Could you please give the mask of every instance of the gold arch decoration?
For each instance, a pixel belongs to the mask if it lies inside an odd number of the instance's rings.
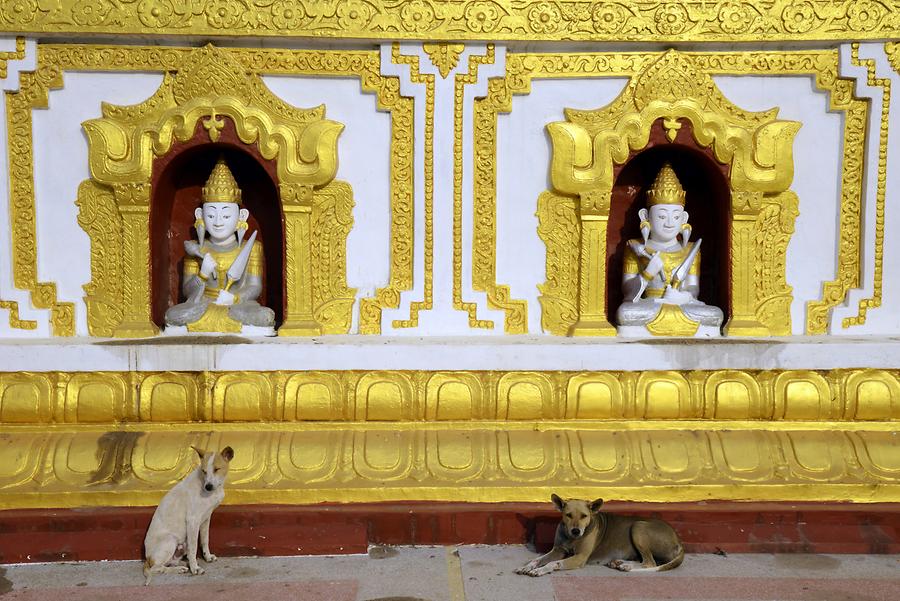
[[[6,10],[0,19],[0,31],[73,34],[102,33],[154,35],[281,36],[394,40],[513,40],[534,41],[741,42],[821,40],[874,40],[894,37],[900,24],[900,3],[896,0],[773,0],[764,4],[747,0],[716,0],[688,3],[663,0],[622,0],[618,2],[566,2],[551,0],[344,0],[337,2],[313,0],[202,0],[186,3],[170,0],[148,0],[141,2],[82,0],[58,0],[54,2],[23,1],[17,4],[19,10]]]
[[[696,144],[711,149],[718,162],[730,165],[731,206],[732,308],[725,330],[728,335],[759,336],[790,333],[791,290],[786,284],[783,256],[797,212],[797,197],[788,190],[793,177],[792,141],[801,123],[777,119],[777,109],[755,113],[742,110],[726,99],[712,80],[688,55],[669,50],[645,67],[608,106],[592,111],[566,109],[566,121],[547,124],[553,148],[551,175],[552,191],[539,199],[540,228],[550,256],[566,255],[577,261],[577,298],[559,298],[551,288],[554,280],[550,271],[540,299],[550,331],[572,335],[615,335],[615,328],[607,319],[605,303],[606,289],[605,262],[606,236],[615,165],[626,163],[631,152],[646,148],[653,124],[661,120],[669,142],[673,141],[682,120],[690,122]],[[566,213],[575,210],[575,216],[567,216],[569,236],[552,236],[546,231]],[[787,234],[773,238],[767,227],[774,219]]]
[[[91,333],[130,337],[154,335],[157,330],[150,317],[149,263],[149,215],[153,159],[166,154],[175,142],[192,138],[198,121],[205,127],[211,142],[216,142],[223,117],[231,119],[241,142],[257,145],[263,158],[275,160],[285,224],[287,307],[279,335],[307,335],[348,332],[355,291],[346,286],[346,239],[352,223],[352,192],[348,184],[334,180],[337,167],[337,139],[344,125],[324,118],[325,108],[299,109],[284,103],[267,89],[258,75],[250,74],[226,51],[209,45],[186,54],[176,68],[166,71],[161,87],[145,103],[127,107],[103,105],[102,117],[83,123],[88,138],[91,179],[81,186],[79,223],[92,237],[92,280],[86,288]]]

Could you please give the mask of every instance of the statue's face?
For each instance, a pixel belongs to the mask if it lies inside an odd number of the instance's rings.
[[[687,214],[681,205],[671,204],[660,204],[649,207],[650,237],[654,240],[663,243],[668,243],[675,239],[681,230],[681,226],[687,221]]]
[[[240,215],[240,208],[238,204],[223,202],[211,202],[202,204],[202,217],[206,231],[212,241],[218,243],[223,243],[229,241],[234,235],[236,231]]]

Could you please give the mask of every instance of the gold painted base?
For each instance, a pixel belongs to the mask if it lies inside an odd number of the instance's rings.
[[[346,424],[336,428],[327,424],[196,424],[173,426],[64,429],[49,433],[32,428],[12,428],[0,440],[0,509],[93,506],[154,505],[171,486],[196,466],[196,455],[189,447],[218,448],[229,445],[235,450],[225,502],[235,504],[350,502],[429,500],[475,502],[546,501],[552,491],[567,496],[650,502],[718,500],[900,502],[900,463],[893,424],[871,424],[838,430],[813,424],[705,423],[523,423],[480,424]]]
[[[668,502],[710,500],[900,502],[900,375],[894,370],[750,370],[611,372],[439,371],[177,372],[0,372],[0,508],[152,505],[197,463],[190,446],[235,449],[226,502],[254,504],[425,500],[471,502],[546,501],[550,493],[620,500]]]

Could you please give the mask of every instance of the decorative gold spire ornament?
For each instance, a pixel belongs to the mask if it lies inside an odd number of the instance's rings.
[[[205,185],[202,189],[202,203],[228,203],[241,204],[241,191],[238,186],[224,159],[220,158],[214,167]]]
[[[685,202],[685,192],[680,183],[670,163],[666,162],[660,170],[656,177],[652,186],[648,192],[648,198],[647,205],[650,206],[663,204],[684,206]]]

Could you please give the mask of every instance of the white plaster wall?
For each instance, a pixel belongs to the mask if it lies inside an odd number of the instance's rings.
[[[89,177],[87,140],[81,125],[84,120],[101,117],[101,101],[124,106],[139,103],[154,93],[162,81],[162,75],[139,73],[100,73],[66,72],[64,76],[64,88],[49,92],[49,110],[33,110],[34,158],[39,280],[56,282],[59,302],[75,302],[76,335],[88,335],[83,285],[90,281],[90,242],[88,236],[77,223],[78,210],[75,204],[79,184]]]
[[[746,110],[760,111],[778,107],[780,119],[798,121],[803,124],[794,140],[794,179],[791,188],[799,197],[799,215],[795,223],[795,230],[788,247],[786,275],[787,283],[793,287],[793,302],[791,307],[792,333],[796,335],[805,333],[806,303],[821,298],[823,282],[834,280],[836,271],[837,239],[839,213],[843,115],[828,111],[828,95],[816,90],[813,77],[715,77],[715,82],[730,101]]]
[[[343,123],[345,127],[338,140],[339,165],[336,178],[352,185],[354,202],[353,214],[354,222],[347,241],[347,274],[348,286],[357,288],[357,303],[353,311],[352,333],[358,331],[358,299],[373,296],[376,288],[386,286],[389,280],[390,258],[390,156],[391,122],[389,112],[378,112],[375,94],[362,92],[359,78],[322,78],[279,76],[267,76],[262,79],[274,94],[293,105],[308,108],[322,104],[326,106],[326,118]]]
[[[545,263],[546,247],[538,235],[537,200],[541,193],[550,188],[549,171],[551,156],[551,143],[545,129],[547,123],[564,120],[564,108],[591,109],[602,107],[616,98],[627,83],[627,79],[604,78],[600,79],[534,79],[530,95],[513,96],[512,112],[498,117],[497,184],[497,282],[510,286],[512,298],[528,300],[528,334],[542,335],[538,285],[546,281]]]

